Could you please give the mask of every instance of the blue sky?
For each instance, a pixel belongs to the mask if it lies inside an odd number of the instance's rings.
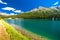
[[[0,12],[6,13],[10,13],[8,14],[13,13],[19,13],[29,11],[35,8],[37,8],[41,6],[46,7],[56,6],[60,6],[60,0],[0,0]]]

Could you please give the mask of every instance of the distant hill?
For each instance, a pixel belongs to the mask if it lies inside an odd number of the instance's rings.
[[[60,7],[58,6],[56,7],[44,8],[45,7],[36,8],[28,12],[17,14],[18,15],[14,17],[23,18],[52,18],[52,17],[56,18],[60,18]]]
[[[7,17],[10,18],[8,17],[13,18],[39,18],[37,19],[43,18],[41,19],[50,18],[60,18],[60,6],[55,6],[57,7],[52,7],[48,8],[42,7],[36,8],[27,12],[16,14],[18,15],[11,15]]]

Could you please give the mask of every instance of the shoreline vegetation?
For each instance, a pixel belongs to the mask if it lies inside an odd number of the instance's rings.
[[[0,19],[0,22],[4,27],[6,30],[9,39],[7,39],[7,40],[50,40],[48,38],[44,38],[44,37],[38,37],[34,33],[31,33],[25,30],[25,31],[23,29],[21,30],[21,29],[15,27],[13,27],[7,23],[3,19]],[[6,40],[5,38],[4,40]],[[2,27],[2,26],[1,27]],[[3,39],[3,38],[2,38]]]

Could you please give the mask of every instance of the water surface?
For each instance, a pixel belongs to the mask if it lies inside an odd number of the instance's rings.
[[[59,36],[60,38],[60,21],[56,20],[58,21],[47,20],[39,19],[13,19],[11,20],[6,20],[8,23],[13,24],[20,26],[21,26],[26,29],[36,34],[50,38],[56,40],[60,40]]]

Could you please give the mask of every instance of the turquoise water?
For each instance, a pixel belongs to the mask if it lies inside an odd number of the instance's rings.
[[[11,24],[15,24],[19,26],[21,26],[26,29],[30,31],[39,35],[44,36],[50,38],[54,40],[60,40],[60,21],[56,20],[58,21],[47,20],[39,19],[14,19],[12,20],[6,20],[7,22]]]

